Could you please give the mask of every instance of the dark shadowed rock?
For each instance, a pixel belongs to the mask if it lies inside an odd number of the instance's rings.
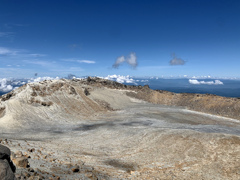
[[[15,170],[15,167],[12,162],[10,158],[10,157],[11,152],[10,149],[5,146],[4,146],[0,144],[0,179],[3,180],[14,180],[16,179],[14,174]]]
[[[14,174],[7,160],[0,160],[0,179],[3,180],[14,180],[16,179]]]
[[[77,165],[75,165],[71,168],[72,172],[79,172],[80,171],[80,167]]]
[[[10,157],[11,153],[10,149],[5,146],[4,146],[0,144],[0,159],[4,158],[2,157],[6,155]]]

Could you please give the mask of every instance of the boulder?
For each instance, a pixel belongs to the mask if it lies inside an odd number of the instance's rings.
[[[1,159],[5,156],[9,156],[10,158],[11,153],[10,149],[7,147],[0,144],[0,159]]]
[[[3,180],[16,180],[15,176],[7,160],[0,160],[0,179]]]
[[[4,146],[0,144],[0,179],[3,180],[14,180],[16,179],[14,173],[16,169],[10,158],[11,153],[10,149],[5,146]]]

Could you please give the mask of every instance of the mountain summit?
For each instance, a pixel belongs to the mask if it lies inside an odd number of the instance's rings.
[[[0,140],[0,142],[9,147],[13,151],[19,151],[26,152],[24,157],[31,157],[29,161],[30,165],[35,171],[32,176],[40,175],[47,179],[57,177],[64,179],[172,179],[240,179],[239,171],[240,123],[238,119],[225,118],[220,114],[239,117],[239,113],[236,113],[239,108],[239,98],[226,98],[213,95],[185,94],[179,94],[163,91],[155,91],[146,86],[128,86],[112,81],[88,77],[90,78],[68,80],[64,79],[30,83],[1,96],[0,107],[0,130],[4,141]],[[17,169],[16,174],[32,173],[32,169]]]

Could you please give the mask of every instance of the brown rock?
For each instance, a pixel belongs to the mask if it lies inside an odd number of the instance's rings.
[[[22,157],[18,157],[13,159],[13,162],[17,167],[21,167],[25,168],[30,167],[28,160],[29,159],[23,156]]]
[[[80,170],[79,166],[77,165],[76,165],[71,168],[72,172],[79,172]]]
[[[30,172],[34,172],[34,169],[33,168],[29,168],[28,171]]]
[[[27,150],[30,152],[34,152],[36,150],[33,148]]]

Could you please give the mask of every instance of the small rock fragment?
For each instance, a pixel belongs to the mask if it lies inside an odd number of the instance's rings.
[[[72,172],[79,172],[80,170],[78,165],[76,165],[71,168]]]

